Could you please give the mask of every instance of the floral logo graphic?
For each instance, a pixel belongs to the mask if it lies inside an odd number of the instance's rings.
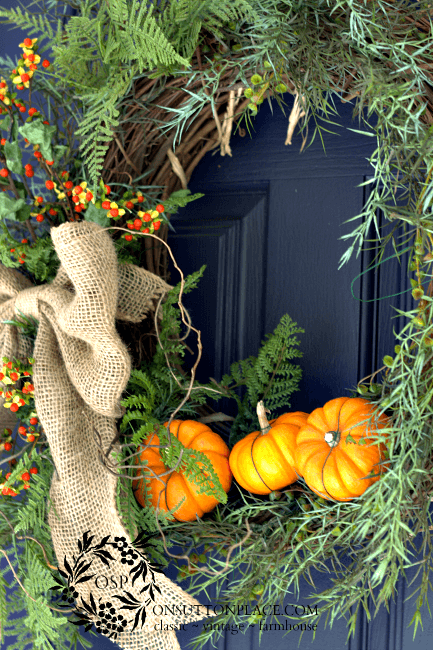
[[[90,591],[89,602],[82,598],[76,589],[77,585],[88,581],[95,577],[95,573],[90,574],[86,573],[90,568],[93,562],[93,558],[97,557],[107,566],[115,559],[106,547],[111,547],[120,552],[120,562],[130,567],[129,576],[132,580],[131,585],[141,578],[144,584],[139,593],[144,593],[148,596],[145,602],[137,600],[130,592],[123,590],[123,595],[112,595],[111,600],[118,599],[122,604],[119,609],[135,611],[133,631],[139,624],[143,625],[146,619],[146,606],[155,600],[155,591],[161,592],[155,581],[155,572],[164,573],[159,565],[151,564],[139,549],[147,549],[153,545],[149,541],[153,535],[146,535],[142,530],[130,545],[124,537],[114,537],[114,541],[110,542],[110,535],[103,537],[99,544],[92,545],[95,535],[89,536],[90,531],[86,531],[78,542],[79,556],[72,555],[74,563],[72,568],[65,557],[64,562],[65,571],[58,569],[59,574],[67,581],[67,586],[54,574],[53,578],[58,584],[51,589],[59,592],[59,598],[65,600],[70,604],[76,601],[78,606],[72,612],[77,615],[79,620],[71,621],[74,625],[84,625],[86,631],[90,630],[94,624],[97,632],[104,634],[113,639],[117,639],[118,634],[124,631],[130,621],[121,614],[111,602],[101,602],[102,598],[95,598]],[[69,607],[60,603],[59,607]],[[82,603],[78,605],[78,597]]]

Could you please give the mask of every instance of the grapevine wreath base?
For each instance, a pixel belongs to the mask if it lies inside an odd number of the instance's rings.
[[[139,540],[129,548],[140,528],[151,533],[158,547],[155,557],[176,557],[191,604],[207,583],[215,586],[217,603],[234,607],[219,617],[221,624],[244,622],[235,607],[248,601],[259,608],[248,617],[250,623],[264,616],[261,605],[282,600],[305,577],[315,589],[311,571],[332,571],[334,584],[327,592],[315,596],[320,613],[306,616],[312,624],[325,614],[332,620],[347,614],[352,634],[361,603],[370,618],[370,599],[377,608],[389,602],[400,574],[417,563],[422,576],[413,620],[416,629],[429,587],[428,575],[432,558],[430,500],[433,489],[431,430],[433,413],[431,398],[433,347],[431,324],[433,238],[431,233],[433,88],[431,47],[432,11],[429,2],[306,2],[301,10],[288,3],[255,3],[253,12],[244,4],[218,21],[211,2],[202,16],[180,15],[189,3],[160,3],[162,12],[174,11],[177,21],[166,15],[155,40],[145,38],[139,52],[124,49],[124,17],[113,3],[100,3],[99,21],[76,15],[56,37],[48,21],[27,21],[4,9],[0,13],[30,30],[38,23],[58,47],[53,65],[57,99],[81,116],[81,129],[74,129],[67,110],[68,131],[53,134],[53,145],[70,145],[55,173],[69,169],[74,183],[103,181],[113,186],[112,198],[121,204],[123,188],[146,193],[146,209],[157,201],[170,205],[171,194],[182,187],[184,205],[189,201],[187,186],[193,171],[206,152],[219,147],[221,155],[231,155],[230,136],[242,116],[255,115],[261,103],[288,91],[295,97],[281,143],[290,144],[296,124],[307,130],[309,116],[333,109],[323,95],[337,93],[343,102],[357,98],[355,111],[369,128],[362,109],[377,115],[378,148],[370,160],[385,189],[372,191],[360,225],[346,237],[355,241],[341,260],[343,264],[367,240],[370,226],[377,226],[376,211],[381,208],[390,229],[380,241],[380,254],[391,240],[397,255],[408,244],[401,242],[399,226],[409,229],[413,295],[418,309],[403,314],[409,323],[397,336],[394,356],[384,357],[384,366],[356,388],[392,420],[382,432],[389,470],[359,498],[344,503],[316,496],[303,479],[260,498],[243,490],[234,482],[228,498],[197,522],[174,521],[166,514],[137,506],[132,489],[131,445],[141,444],[141,435],[166,420],[154,395],[165,399],[173,415],[205,421],[232,446],[243,436],[257,429],[255,406],[260,398],[273,413],[289,407],[290,391],[287,387],[294,332],[288,321],[282,322],[254,358],[230,369],[230,378],[207,387],[206,397],[235,397],[235,385],[244,390],[234,421],[208,407],[196,382],[190,385],[178,366],[185,346],[175,319],[167,269],[167,224],[133,251],[152,276],[134,266],[118,267],[103,233],[87,221],[65,225],[52,231],[62,266],[53,284],[32,288],[9,269],[2,268],[2,321],[16,319],[15,310],[40,319],[35,351],[14,325],[2,325],[0,342],[4,357],[23,359],[33,353],[36,408],[48,440],[55,467],[50,493],[54,507],[48,514],[61,577],[71,578],[63,557],[93,553],[94,566],[108,575],[106,545],[115,557],[114,575],[124,571],[124,561],[138,554]],[[138,596],[129,621],[139,616],[139,629],[114,637],[126,648],[136,648],[145,633],[148,647],[177,647],[174,633],[150,640],[151,617],[143,622],[139,579],[130,589]],[[161,591],[187,602],[185,592],[157,574],[144,555],[140,566],[148,570],[148,594],[157,603]],[[99,322],[75,320],[75,305],[96,308]],[[1,164],[20,167],[13,141],[8,142]],[[417,533],[422,533],[424,560],[418,563],[409,550]],[[127,411],[117,433],[118,400],[126,384],[131,394],[123,403]],[[52,85],[34,75],[32,89],[53,98]],[[88,276],[89,259],[97,260],[98,272],[80,295],[78,289]],[[89,597],[89,580],[74,585],[71,598]],[[83,23],[96,44],[96,51],[80,46]],[[411,190],[406,205],[388,205],[399,189],[406,194],[408,182]],[[62,235],[88,233],[76,246],[70,238],[66,255]],[[129,23],[140,34],[146,17],[142,11],[138,20],[128,14]],[[179,463],[174,443],[166,438],[172,468]],[[24,466],[21,458],[6,485],[18,480]],[[51,155],[46,154],[41,168],[51,180]],[[200,635],[199,645],[219,634],[205,629]],[[19,141],[10,121],[2,136]],[[9,103],[1,111],[13,111],[10,88],[1,94]],[[31,124],[52,119],[43,112],[28,119]],[[64,218],[73,207],[68,198],[58,211]],[[185,549],[181,556],[172,552],[168,539]],[[104,546],[100,537],[88,542],[92,534],[112,535]],[[9,174],[1,188],[12,198]],[[164,33],[176,55],[160,45]],[[87,503],[82,528],[69,513],[82,516]],[[122,488],[122,500],[115,502],[114,489]],[[74,136],[78,137],[82,159],[77,154]],[[164,375],[161,349],[168,357]],[[100,50],[108,36],[111,50]],[[276,384],[286,400],[278,402]],[[32,531],[30,514],[23,528]],[[125,236],[112,228],[113,239]],[[24,543],[35,554],[29,536]],[[84,480],[69,481],[74,472]],[[143,359],[151,364],[140,372]],[[184,66],[178,51],[189,60]],[[164,313],[158,325],[158,308]]]

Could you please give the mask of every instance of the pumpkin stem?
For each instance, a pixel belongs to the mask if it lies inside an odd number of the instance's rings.
[[[339,430],[336,431],[329,431],[325,434],[324,438],[325,440],[331,448],[337,446],[339,443],[341,435]]]
[[[272,428],[267,419],[266,414],[271,412],[265,408],[263,401],[259,401],[257,404],[256,410],[259,422],[261,433],[261,435],[264,435]]]

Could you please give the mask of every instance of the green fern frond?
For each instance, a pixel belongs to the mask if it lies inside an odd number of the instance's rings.
[[[181,471],[185,475],[187,479],[193,482],[199,487],[198,494],[205,494],[209,496],[213,496],[223,503],[227,503],[227,495],[222,487],[220,480],[213,467],[211,460],[202,452],[191,448],[187,448],[173,435],[169,436],[167,429],[164,427],[160,427],[158,435],[161,445],[166,445],[160,451],[161,457],[166,467],[172,469],[178,465],[181,454],[182,456],[177,471]]]
[[[128,411],[124,414],[120,426],[120,430],[122,433],[126,431],[127,426],[134,420],[142,421],[146,421],[148,417],[147,414],[138,410]]]
[[[139,69],[149,69],[157,64],[170,65],[176,64],[189,66],[190,62],[178,54],[153,16],[153,8],[146,7],[143,3],[132,4],[131,12],[128,16],[128,8],[124,0],[115,0],[109,5],[108,12],[111,19],[109,23],[112,32],[112,36],[120,46],[120,59],[123,63],[137,61]],[[138,14],[134,13],[139,6]]]
[[[48,529],[48,525],[46,522],[46,512],[47,500],[50,488],[53,468],[47,460],[45,466],[38,460],[39,466],[45,468],[34,476],[32,482],[32,489],[29,491],[27,503],[21,505],[16,514],[16,522],[14,527],[16,532],[23,531]],[[12,482],[23,473],[24,468],[29,466],[31,461],[25,452],[22,457],[15,467],[9,481]]]
[[[43,650],[52,650],[54,642],[58,646],[62,636],[61,629],[69,624],[68,619],[55,613],[47,607],[47,599],[43,596],[38,596],[35,600],[27,599],[26,603],[28,614],[24,621],[25,628],[32,634],[34,641],[34,646]],[[31,576],[25,580],[24,586],[27,589],[31,588],[32,580]]]
[[[131,395],[125,398],[121,401],[121,405],[129,409],[132,407],[143,407],[145,413],[151,412],[152,406],[154,402],[155,396],[154,390],[152,386],[152,392],[149,391],[146,395]]]
[[[2,22],[12,23],[18,26],[31,36],[37,35],[40,40],[46,38],[51,41],[54,37],[54,33],[50,22],[45,15],[35,15],[28,13],[24,14],[20,7],[8,9],[0,8],[0,18],[4,18],[8,20]]]
[[[147,439],[149,435],[155,431],[155,427],[159,424],[158,420],[150,417],[147,422],[140,427],[134,434],[131,439],[132,444],[140,445],[142,441]]]
[[[230,374],[224,375],[221,381],[221,387],[231,395],[238,402],[238,413],[231,428],[230,443],[233,444],[246,433],[259,425],[256,413],[256,405],[259,400],[264,400],[266,407],[271,411],[282,407],[290,408],[290,395],[297,390],[302,376],[302,371],[300,366],[290,363],[292,359],[302,357],[302,352],[296,348],[300,341],[294,335],[305,331],[293,322],[287,313],[281,319],[279,324],[272,334],[268,334],[262,342],[257,358],[252,356],[244,360],[233,363],[230,367]],[[234,392],[240,389],[244,391],[242,399]]]

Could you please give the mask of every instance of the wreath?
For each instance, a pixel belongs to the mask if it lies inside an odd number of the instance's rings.
[[[173,558],[179,566],[179,580],[192,597],[214,583],[218,596],[220,629],[207,626],[196,639],[196,648],[219,636],[225,626],[244,621],[240,606],[251,601],[248,623],[268,620],[263,603],[276,603],[327,560],[335,576],[332,588],[314,596],[309,613],[292,619],[314,626],[326,612],[333,620],[348,613],[350,633],[354,633],[358,613],[371,594],[378,607],[388,602],[402,571],[412,564],[415,535],[423,534],[422,580],[412,621],[416,631],[428,590],[432,489],[431,396],[433,336],[430,312],[433,290],[432,172],[433,104],[432,10],[428,2],[339,1],[223,0],[140,3],[117,0],[107,2],[74,0],[32,13],[23,8],[0,9],[1,20],[27,30],[19,60],[0,59],[0,163],[0,254],[3,267],[16,270],[37,288],[59,277],[60,259],[49,229],[82,223],[108,230],[119,264],[133,264],[160,279],[162,289],[147,301],[145,326],[130,318],[116,320],[116,328],[130,355],[131,365],[116,436],[107,450],[102,430],[93,429],[104,471],[117,476],[116,504],[131,539],[140,539],[140,528],[150,533],[154,542],[146,551],[163,567]],[[385,247],[391,242],[397,257],[410,248],[409,274],[415,309],[401,313],[407,320],[393,351],[370,377],[361,379],[349,397],[338,397],[307,415],[288,411],[301,375],[297,335],[302,329],[286,314],[253,357],[235,362],[221,380],[202,385],[194,379],[203,344],[182,302],[182,296],[196,286],[204,269],[184,279],[174,287],[168,273],[170,216],[202,194],[191,195],[187,185],[194,169],[208,150],[231,156],[230,135],[245,117],[247,129],[265,99],[275,98],[283,111],[285,92],[294,95],[285,143],[290,146],[298,124],[305,151],[311,117],[316,124],[312,140],[335,111],[331,103],[333,94],[345,102],[355,100],[354,113],[367,130],[352,130],[377,137],[377,148],[369,160],[374,169],[373,188],[361,214],[347,220],[360,223],[343,237],[351,242],[340,264],[362,249],[373,226],[379,251],[372,270],[384,260]],[[15,557],[2,550],[9,567],[0,573],[0,630],[18,633],[8,613],[33,608],[18,643],[70,642],[81,635],[55,614],[53,572],[58,572],[50,531],[46,526],[47,498],[57,468],[35,399],[33,350],[40,324],[33,314],[17,309],[15,318],[2,318],[2,341],[14,342],[5,332],[20,332],[20,354],[3,356],[2,395],[11,423],[0,430],[1,465],[10,465],[2,479],[0,531],[3,550],[12,544]],[[188,333],[197,333],[199,354],[191,370],[183,369]],[[238,407],[235,418],[215,411],[215,399],[230,397]],[[11,570],[17,582],[15,603],[6,597],[5,572]],[[380,232],[377,211],[384,213],[387,232]],[[280,441],[279,456],[271,455],[271,439]],[[229,587],[224,587],[228,571],[237,571]],[[194,494],[193,504],[182,488],[186,483]],[[378,117],[374,128],[367,122],[372,113]],[[117,443],[115,461],[109,453]]]

